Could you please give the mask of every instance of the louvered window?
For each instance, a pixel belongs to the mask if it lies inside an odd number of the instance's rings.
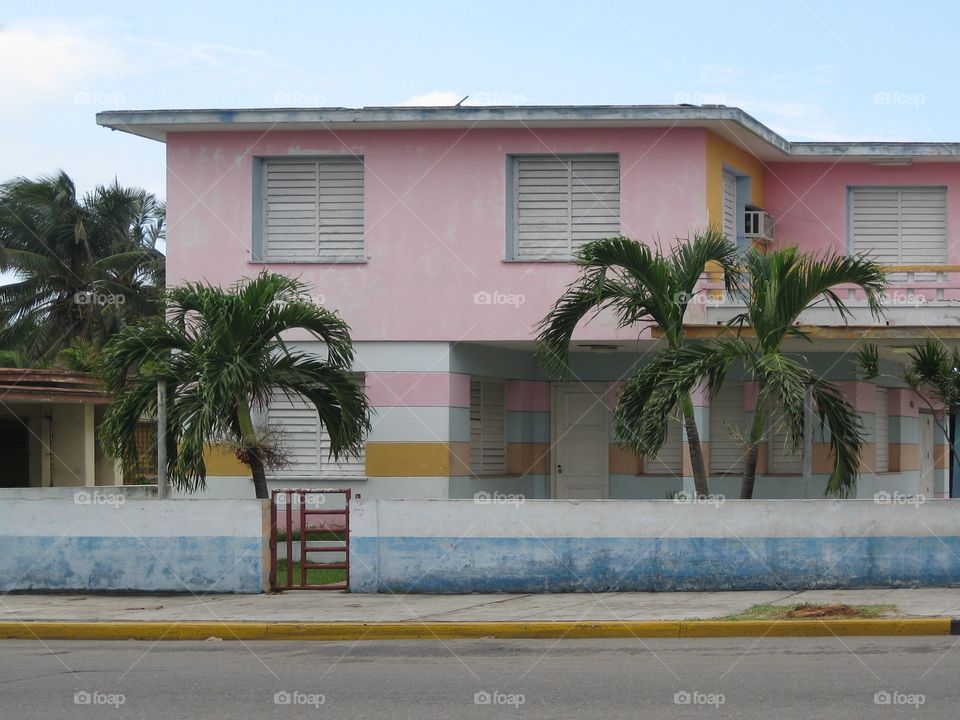
[[[470,389],[470,459],[471,471],[476,475],[501,474],[506,472],[505,393],[505,383],[497,381],[471,380]]]
[[[850,229],[853,252],[867,253],[877,262],[884,265],[909,264],[938,264],[947,262],[946,203],[946,189],[942,187],[859,187],[850,190]]]
[[[364,159],[353,156],[332,157],[267,159],[262,161],[262,255],[264,260],[302,262],[355,262],[364,260]]]
[[[736,242],[737,238],[737,179],[735,175],[728,171],[724,171],[723,176],[722,201],[723,205],[722,230],[729,240]]]
[[[538,260],[568,260],[583,246],[590,241],[618,235],[620,231],[620,168],[618,155],[573,155],[569,156],[519,156],[513,158],[514,193],[513,252],[515,259]]]
[[[365,476],[365,454],[362,450],[359,456],[343,457],[336,461],[329,457],[330,442],[326,430],[320,427],[319,417],[313,404],[300,395],[288,395],[282,391],[274,390],[266,415],[266,420],[269,428],[278,432],[280,442],[285,452],[288,463],[285,467],[267,472],[273,477],[305,479],[324,478],[353,478]],[[362,375],[358,381],[362,382]]]
[[[877,388],[875,422],[876,472],[889,472],[889,426],[888,393],[887,388]]]
[[[681,421],[676,418],[669,418],[668,427],[665,443],[655,455],[647,456],[644,460],[644,474],[682,476],[682,439],[684,431]]]
[[[787,424],[788,420],[783,413],[773,405],[768,411],[770,440],[769,445],[769,458],[770,472],[778,474],[799,474],[803,473],[802,454],[802,439],[797,438],[797,446],[792,451],[788,441]]]
[[[710,402],[710,462],[712,474],[742,474],[745,451],[745,440],[749,435],[743,401],[743,384],[724,384]]]

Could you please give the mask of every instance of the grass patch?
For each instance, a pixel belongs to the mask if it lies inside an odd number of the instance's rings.
[[[338,541],[342,541],[346,540],[344,531],[339,531],[319,530],[315,531],[307,529],[307,541],[317,540]],[[286,542],[287,538],[286,532],[277,530],[277,541],[278,545]],[[292,541],[299,542],[301,538],[301,531],[294,531],[292,534]]]
[[[828,606],[803,603],[791,605],[759,604],[750,607],[742,612],[722,617],[720,620],[735,621],[808,619],[813,620],[836,618],[848,618],[867,619],[896,614],[898,606],[891,604],[842,605],[830,605]],[[809,617],[802,616],[809,613]],[[793,615],[799,614],[800,618]]]
[[[343,569],[307,569],[307,583],[310,585],[321,585],[344,582],[346,578],[346,571]],[[286,586],[288,575],[288,565],[286,560],[279,560],[277,570],[277,583],[278,587]],[[294,563],[292,568],[293,576],[292,581],[294,586],[298,586],[301,580],[301,575],[302,569],[299,563]]]

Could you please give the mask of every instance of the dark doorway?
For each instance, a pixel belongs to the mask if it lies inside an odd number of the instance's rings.
[[[0,418],[0,475],[0,487],[6,488],[29,487],[29,436],[27,420],[18,418]]]

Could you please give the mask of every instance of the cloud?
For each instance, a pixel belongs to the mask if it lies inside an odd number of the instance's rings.
[[[7,113],[19,113],[33,106],[61,101],[74,95],[86,81],[95,76],[110,73],[122,63],[122,53],[107,42],[55,27],[42,29],[23,26],[11,26],[0,30],[0,65],[6,69],[0,76],[0,95]]]
[[[422,107],[429,106],[449,106],[456,105],[464,96],[464,94],[448,91],[435,90],[427,93],[415,96],[403,101],[402,106]]]

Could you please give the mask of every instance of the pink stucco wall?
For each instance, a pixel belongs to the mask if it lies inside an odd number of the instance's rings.
[[[252,160],[256,156],[355,152],[365,157],[366,264],[352,265],[273,265],[273,269],[303,278],[329,309],[337,309],[352,327],[355,340],[530,340],[534,326],[577,273],[572,264],[504,262],[506,235],[506,155],[513,153],[618,152],[621,164],[622,233],[647,242],[658,235],[665,243],[706,225],[704,130],[625,129],[451,130],[251,133],[243,132],[171,134],[168,138],[168,283],[199,279],[225,285],[257,273],[262,266],[250,262],[253,209]],[[579,335],[582,339],[608,340],[621,337],[612,323],[601,320],[586,326]],[[504,304],[475,304],[474,295],[481,292],[523,297]]]
[[[887,186],[932,185],[947,186],[948,264],[960,264],[960,247],[956,242],[960,228],[960,163],[919,163],[903,167],[875,166],[868,163],[796,163],[770,163],[766,173],[766,208],[776,219],[776,247],[797,245],[806,250],[846,252],[847,232],[847,188],[853,186]]]

